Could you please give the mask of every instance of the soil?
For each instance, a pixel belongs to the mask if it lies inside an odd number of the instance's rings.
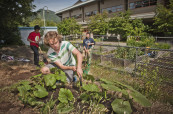
[[[24,106],[19,100],[19,99],[17,95],[17,91],[16,93],[12,93],[9,88],[14,84],[22,80],[26,80],[30,78],[30,77],[38,74],[41,73],[39,69],[38,70],[34,64],[33,66],[33,53],[31,49],[29,47],[25,46],[12,46],[8,47],[4,47],[1,49],[0,50],[0,56],[3,54],[7,55],[14,56],[14,58],[23,58],[31,60],[30,62],[12,61],[8,61],[0,60],[0,97],[0,114],[36,114],[38,111],[32,109],[32,107]]]
[[[41,73],[39,69],[34,65],[33,64],[33,53],[31,49],[29,47],[25,46],[10,46],[8,47],[4,47],[1,49],[0,50],[0,56],[3,54],[9,55],[20,58],[25,58],[31,60],[30,62],[4,61],[0,60],[0,106],[0,114],[37,114],[40,112],[39,111],[32,107],[23,105],[21,101],[19,99],[17,91],[10,91],[10,88],[16,83],[22,80],[28,80],[30,77]],[[143,109],[145,108],[138,107],[138,105],[133,105],[136,107],[132,107],[134,110],[133,114],[137,114],[141,113],[146,114],[159,114],[161,113],[166,114],[173,113],[173,108],[171,105],[167,104],[163,104],[158,102],[154,102],[152,107],[148,109],[148,108]],[[71,89],[71,87],[66,87],[71,90],[75,98],[76,96],[77,98],[78,94],[75,89]],[[59,90],[57,89],[54,94],[53,98],[57,98],[58,96],[58,92]],[[110,105],[110,103],[109,102],[105,102],[106,105]],[[52,96],[51,95],[51,93],[50,93],[48,97]]]

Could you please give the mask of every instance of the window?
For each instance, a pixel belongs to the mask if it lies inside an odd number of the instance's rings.
[[[141,1],[137,1],[135,2],[129,3],[129,9],[133,9],[137,8],[150,6],[155,5],[157,4],[157,0],[139,0]]]
[[[143,0],[143,7],[149,6],[149,0]]]
[[[118,11],[122,11],[123,10],[123,6],[121,5],[119,6],[117,6],[116,9]]]
[[[91,12],[87,12],[86,14],[85,12],[85,17],[87,17],[91,16]]]
[[[112,7],[112,12],[116,12],[116,7]]]
[[[129,6],[130,9],[135,9],[135,3],[130,3]]]
[[[135,8],[139,8],[142,7],[142,1],[137,1],[135,5]]]
[[[157,4],[157,0],[150,0],[150,5],[156,5]]]
[[[74,17],[77,19],[82,17],[82,14],[79,14]]]
[[[96,15],[97,13],[97,11],[93,11],[93,15]]]
[[[111,8],[107,8],[107,12],[110,13],[112,12],[112,9]]]

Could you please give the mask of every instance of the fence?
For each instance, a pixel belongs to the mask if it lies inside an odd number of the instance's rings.
[[[164,77],[167,82],[171,84],[171,82],[173,78],[173,50],[167,49],[155,49],[144,47],[133,47],[125,46],[105,45],[98,45],[98,44],[94,46],[92,53],[92,59],[93,61],[97,61],[98,65],[109,68],[109,69],[114,70],[120,72],[125,72],[137,77],[146,77],[155,76],[156,80],[159,77]],[[78,49],[81,50],[82,50],[81,46],[80,45],[82,44],[77,44]]]

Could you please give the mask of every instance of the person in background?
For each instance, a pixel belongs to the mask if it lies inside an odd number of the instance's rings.
[[[30,46],[34,53],[34,64],[39,67],[40,67],[39,62],[39,55],[38,46],[39,48],[40,35],[39,31],[40,29],[39,25],[35,25],[34,27],[34,31],[30,33],[27,39],[30,43]]]
[[[91,51],[92,45],[95,45],[95,40],[94,42],[93,38],[90,38],[90,34],[88,31],[86,34],[86,37],[83,41],[83,59],[86,55],[87,56],[90,58],[91,57],[90,53]]]
[[[78,76],[81,77],[82,77],[83,73],[82,68],[82,55],[70,42],[66,41],[62,41],[62,36],[60,35],[55,31],[51,31],[47,32],[44,38],[44,44],[50,47],[47,53],[48,59],[52,60],[50,61],[52,62],[46,65],[42,68],[41,67],[41,72],[44,74],[49,74],[50,72],[50,68],[52,68],[56,67],[62,69],[65,73],[67,77],[67,81],[70,82],[68,83],[75,82],[75,80],[77,80],[75,76],[74,78],[74,72],[76,71]],[[77,56],[77,67],[76,65],[76,61],[73,55]]]

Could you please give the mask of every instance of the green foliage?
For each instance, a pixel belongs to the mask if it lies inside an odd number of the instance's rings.
[[[86,108],[82,108],[82,112],[91,113],[105,113],[108,111],[107,106],[104,106],[105,103],[111,103],[112,108],[115,113],[123,113],[121,112],[131,113],[132,111],[131,106],[133,105],[133,101],[144,107],[146,107],[151,106],[150,102],[146,99],[146,97],[141,94],[137,91],[135,90],[131,87],[121,83],[117,81],[110,81],[103,79],[97,80],[96,81],[92,75],[88,75],[84,76],[89,81],[85,83],[85,80],[82,87],[76,86],[76,91],[73,89],[79,96],[74,97],[72,91],[63,87],[65,86],[58,86],[52,89],[48,89],[54,87],[54,85],[57,80],[63,80],[59,77],[61,77],[65,76],[65,73],[61,71],[54,68],[50,70],[55,74],[44,75],[46,76],[39,75],[41,74],[32,77],[30,81],[23,81],[19,83],[17,87],[19,92],[20,99],[24,104],[28,104],[32,106],[36,106],[36,108],[40,108],[41,113],[45,114],[50,113],[52,113],[56,111],[58,113],[69,113],[74,110],[74,111],[81,112],[80,109],[81,109],[79,105]],[[47,96],[48,96],[48,92],[52,93],[51,97],[48,101],[46,100],[44,104],[41,100]],[[59,90],[58,98],[53,98],[54,94],[54,90],[55,91]],[[74,109],[74,104],[77,104],[79,107],[77,107],[76,105]],[[94,81],[99,83],[94,84]],[[111,90],[111,94],[110,96],[110,92]],[[118,92],[118,97],[117,95]],[[111,101],[114,100],[113,102]]]
[[[128,11],[124,13],[122,13],[122,12],[116,15],[112,18],[110,19],[109,24],[109,32],[113,34],[120,34],[121,38],[124,40],[126,40],[127,36],[132,36],[130,35],[137,36],[143,36],[145,33],[146,35],[145,31],[148,27],[143,24],[141,19],[137,19],[131,20],[130,18],[130,14],[132,14]]]
[[[29,24],[25,21],[27,17],[29,17],[32,13],[32,8],[34,8],[34,6],[32,4],[33,0],[26,0],[28,1],[22,0],[12,0],[14,1],[8,0],[1,0],[0,5],[0,15],[4,18],[0,18],[0,40],[4,40],[5,42],[5,44],[9,44],[22,45],[22,43],[19,32],[18,27],[20,25],[27,25]]]
[[[74,98],[72,92],[68,89],[61,88],[59,94],[58,100],[62,103],[67,103],[73,100]]]
[[[101,35],[105,35],[107,33],[108,29],[108,19],[107,21],[108,16],[107,12],[103,12],[102,14],[98,14],[94,16],[90,17],[90,22],[89,20],[88,26],[91,32],[95,33],[93,34]]]
[[[130,36],[127,40],[127,45],[129,46],[142,47],[150,47],[155,43],[155,39],[152,37],[146,37],[148,36],[142,37],[140,38],[131,36],[131,38]]]
[[[162,32],[160,33],[162,33],[166,36],[172,36],[173,34],[173,12],[172,14],[173,6],[173,0],[169,0],[170,2],[169,6],[164,7],[166,6],[159,4],[161,5],[158,5],[156,12],[156,16],[155,16],[153,25],[154,25],[153,31],[156,33]]]
[[[154,48],[163,49],[170,49],[171,47],[171,45],[167,43],[155,43],[150,47]]]
[[[74,18],[68,18],[70,19],[66,19],[62,21],[59,23],[58,23],[57,27],[58,25],[58,30],[60,34],[65,35],[75,34],[79,34],[80,32],[80,27],[81,27]]]
[[[140,65],[138,68],[139,71],[141,71],[141,74],[143,81],[144,84],[142,89],[141,92],[148,97],[153,100],[155,100],[160,96],[162,96],[159,94],[162,94],[158,91],[160,91],[159,88],[161,84],[162,80],[161,76],[160,78],[159,75],[159,70],[158,68],[150,70],[146,68],[142,68]],[[143,66],[146,67],[146,65]]]
[[[118,47],[116,52],[115,55],[116,58],[129,59],[134,60],[136,56],[136,49],[134,48]]]
[[[118,114],[125,114],[123,113],[127,114],[131,114],[132,112],[132,110],[129,102],[127,101],[123,101],[123,99],[115,99],[111,104],[112,107],[115,113],[116,112]]]
[[[58,99],[54,100],[53,99],[53,95],[52,93],[50,100],[46,103],[44,105],[41,109],[41,111],[43,114],[47,114],[51,113],[51,110],[54,106],[57,100]]]
[[[36,90],[33,91],[34,96],[38,97],[39,98],[43,98],[47,96],[48,94],[47,90],[43,87],[38,85],[36,85],[35,88]]]
[[[87,91],[90,92],[99,92],[99,90],[98,86],[97,86],[94,84],[86,84],[85,86],[84,84],[82,88]]]

